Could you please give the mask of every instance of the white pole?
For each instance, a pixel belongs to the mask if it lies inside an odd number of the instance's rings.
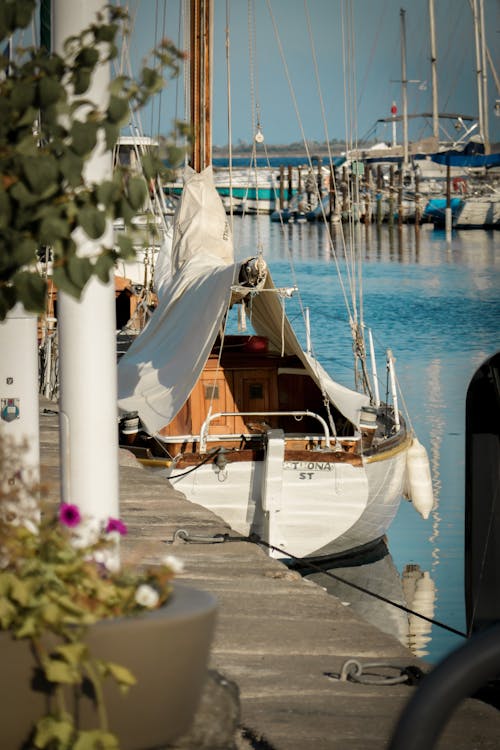
[[[372,366],[372,372],[374,392],[375,402],[375,406],[378,407],[380,406],[380,399],[378,379],[376,361],[372,333],[371,329],[368,329],[368,333],[370,354],[370,358]]]
[[[11,439],[17,446],[26,440],[26,448],[23,452],[22,463],[25,475],[20,480],[36,484],[39,479],[39,408],[38,383],[37,319],[35,315],[27,312],[21,304],[17,304],[0,324],[0,435]],[[15,477],[8,477],[9,481],[16,481]]]
[[[306,352],[309,356],[311,353],[311,346],[310,323],[310,312],[308,306],[305,309],[305,321],[306,343]]]
[[[398,403],[396,382],[394,364],[394,360],[392,352],[389,348],[387,351],[387,365],[389,372],[390,381],[391,387],[391,392],[393,401],[394,415],[394,419],[395,425],[399,431],[400,424]]]
[[[60,358],[60,417],[61,441],[62,501],[77,504],[84,516],[100,521],[119,514],[116,339],[114,278],[105,284],[92,276],[79,302],[65,293],[59,293],[58,304]],[[104,12],[105,4],[102,0],[53,0],[53,44],[55,51],[62,51],[64,40],[94,22],[98,11]],[[110,179],[112,174],[112,155],[101,142],[86,161],[85,179],[95,182]],[[91,87],[85,96],[99,107],[105,107],[110,76],[109,64],[101,64],[95,72]],[[76,231],[74,237],[80,256],[87,256],[98,252],[102,244],[113,245],[112,227],[109,223],[105,238],[95,241],[88,239],[81,229]]]

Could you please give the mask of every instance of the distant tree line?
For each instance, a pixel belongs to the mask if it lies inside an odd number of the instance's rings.
[[[337,154],[346,151],[347,147],[345,141],[337,139],[330,139],[329,144],[325,141],[308,141],[307,144],[310,153],[319,154],[328,154],[329,150],[333,153]],[[268,154],[278,155],[282,153],[293,154],[293,153],[302,154],[305,152],[305,144],[301,141],[288,144],[266,144],[266,150]],[[249,154],[253,151],[254,144],[240,139],[233,146],[233,153],[238,154]],[[220,146],[213,145],[212,151],[214,156],[227,156],[228,152],[228,145]],[[368,147],[376,141],[371,141],[363,144],[364,147]]]

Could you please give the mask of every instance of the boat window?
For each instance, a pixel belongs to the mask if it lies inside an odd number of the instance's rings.
[[[249,399],[258,399],[263,397],[263,385],[260,383],[253,383],[249,385]]]
[[[218,400],[219,398],[219,389],[218,385],[206,385],[205,388],[205,399],[208,400]]]

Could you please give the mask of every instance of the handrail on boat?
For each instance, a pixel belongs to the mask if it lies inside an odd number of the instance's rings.
[[[204,453],[206,450],[210,422],[221,417],[234,416],[288,416],[299,417],[308,416],[317,419],[323,427],[325,438],[325,448],[331,448],[330,435],[327,423],[320,415],[308,410],[302,411],[267,411],[245,412],[219,412],[208,416],[203,423],[200,430],[200,453]]]

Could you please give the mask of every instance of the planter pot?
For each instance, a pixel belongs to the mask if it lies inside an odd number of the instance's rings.
[[[105,697],[110,729],[118,736],[121,750],[147,750],[164,746],[181,736],[189,729],[201,696],[215,623],[216,599],[206,592],[176,583],[171,598],[163,608],[134,617],[103,620],[90,628],[87,639],[93,655],[128,667],[138,681],[124,696],[109,677],[105,682]],[[7,750],[21,750],[37,720],[48,711],[48,696],[36,679],[36,666],[28,641],[16,641],[7,633],[0,633],[0,725],[1,747]],[[98,728],[98,723],[93,701],[84,695],[78,699],[79,724],[84,728]]]

